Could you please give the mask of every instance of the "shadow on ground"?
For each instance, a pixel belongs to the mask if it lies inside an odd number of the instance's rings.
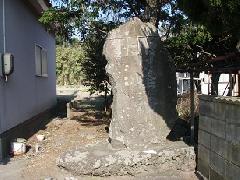
[[[189,122],[189,121],[179,118],[178,118],[170,132],[168,136],[167,137],[168,140],[173,141],[183,141],[187,144],[190,145],[194,145],[191,141],[191,126]],[[194,142],[198,142],[198,121],[199,117],[195,117],[194,135]]]
[[[95,126],[104,125],[109,126],[110,122],[110,113],[109,111],[105,111],[105,100],[103,96],[96,96],[92,97],[87,97],[80,100],[74,100],[71,111],[71,119],[74,120],[78,121],[83,126]]]

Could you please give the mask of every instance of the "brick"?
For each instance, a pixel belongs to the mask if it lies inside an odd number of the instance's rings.
[[[240,176],[240,167],[235,165],[231,163],[226,163],[226,166],[225,179],[230,180],[239,180]]]
[[[214,170],[214,171],[220,175],[224,176],[225,174],[225,163],[226,165],[224,158],[220,156],[214,152],[210,152],[210,162],[209,164],[210,168]]]
[[[226,120],[225,116],[226,112],[226,106],[228,106],[224,103],[220,102],[215,102],[214,105],[214,116],[216,120],[226,121],[224,120]]]
[[[198,133],[198,143],[208,148],[210,148],[210,134],[209,133],[205,131],[199,130]]]
[[[226,140],[230,142],[235,144],[239,144],[240,142],[240,125],[231,125],[227,124],[226,127]]]
[[[232,124],[239,124],[240,126],[240,106],[238,105],[236,105],[228,104],[226,108],[226,119],[227,123]]]
[[[201,100],[200,99],[199,111],[200,115],[208,116],[210,117],[214,117],[214,103],[212,102]]]
[[[211,138],[211,150],[218,154],[219,155],[225,158],[229,157],[228,156],[228,142],[225,140],[219,137],[212,135]]]
[[[205,116],[200,116],[199,119],[199,129],[209,132],[211,132],[211,126],[212,118]]]
[[[226,123],[222,121],[214,120],[212,118],[211,124],[212,122],[211,127],[211,133],[215,135],[224,139],[225,139],[226,135]]]

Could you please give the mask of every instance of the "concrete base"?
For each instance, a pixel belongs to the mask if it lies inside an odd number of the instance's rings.
[[[57,164],[59,167],[71,172],[75,175],[82,176],[82,175],[99,176],[107,176],[114,175],[112,176],[135,175],[145,173],[161,172],[167,170],[172,169],[186,171],[195,169],[195,155],[193,147],[189,147],[182,142],[178,142],[172,143],[169,147],[163,146],[157,146],[149,148],[143,149],[131,149],[127,148],[123,149],[112,149],[108,142],[102,142],[94,145],[88,146],[65,153],[64,155],[57,160]]]
[[[54,115],[56,111],[55,112],[56,107],[51,108],[29,119],[13,128],[10,129],[10,130],[3,132],[5,133],[0,134],[0,162],[2,161],[9,156],[10,148],[10,142],[16,138],[23,138],[27,139],[30,137],[39,130],[39,129],[44,127],[51,119]]]

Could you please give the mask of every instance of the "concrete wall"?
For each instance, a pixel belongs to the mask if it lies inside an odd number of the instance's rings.
[[[198,145],[198,149],[197,170],[206,177],[212,180],[219,180],[223,179],[230,180],[238,180],[240,177],[240,98],[232,97],[218,97],[206,96],[202,95],[204,96],[200,96],[200,115],[199,124]]]
[[[54,37],[46,32],[44,28],[39,23],[37,18],[28,7],[24,4],[22,0],[5,0],[6,22],[6,51],[13,54],[15,58],[15,71],[9,78],[9,80],[6,84],[1,78],[0,83],[0,114],[1,112],[0,121],[0,134],[40,113],[53,106],[56,101],[56,86],[55,63],[55,41]],[[48,51],[48,77],[46,78],[35,76],[35,44],[40,45]],[[0,53],[4,52],[2,48],[3,41],[2,33],[2,10],[0,10]],[[0,6],[2,9],[2,0],[0,0]]]

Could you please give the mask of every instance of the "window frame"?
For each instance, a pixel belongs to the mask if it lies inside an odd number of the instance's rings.
[[[47,78],[48,76],[48,53],[47,49],[43,48],[44,47],[38,44],[36,42],[34,47],[35,49],[35,76],[38,77],[43,77]],[[45,58],[46,56],[45,61],[45,71],[47,72],[43,72],[43,53],[45,53]],[[40,49],[40,60],[39,60],[38,61],[37,49],[37,48]],[[38,66],[40,66],[40,72],[38,72]],[[39,61],[40,61],[40,63],[38,62]]]

